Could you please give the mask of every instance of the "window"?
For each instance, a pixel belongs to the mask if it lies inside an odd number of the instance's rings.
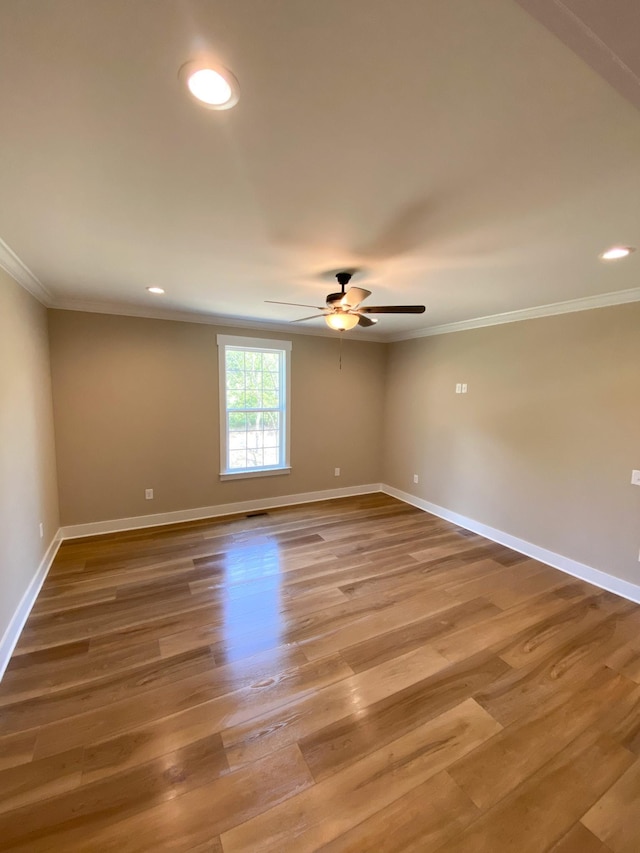
[[[221,479],[288,473],[290,469],[289,454],[289,414],[291,342],[218,335],[221,423]]]

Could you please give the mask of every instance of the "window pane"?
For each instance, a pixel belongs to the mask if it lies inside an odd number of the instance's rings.
[[[247,450],[246,455],[247,460],[246,465],[247,468],[259,467],[263,467],[263,454],[262,449],[255,449],[251,450]]]
[[[247,432],[231,431],[229,433],[229,450],[245,450],[247,445]]]
[[[228,430],[245,430],[247,427],[247,415],[243,412],[230,412],[228,415]]]
[[[263,354],[259,352],[252,352],[248,351],[250,352],[245,352],[245,368],[248,370],[256,370],[261,371],[263,367]]]
[[[264,447],[275,447],[279,446],[279,433],[275,431],[266,431],[262,434],[264,438]]]
[[[244,372],[235,370],[227,370],[227,390],[244,390],[245,384],[245,376]]]
[[[242,450],[235,450],[233,451],[229,451],[229,465],[230,469],[243,469],[247,467],[247,456],[246,451]]]
[[[250,431],[246,433],[246,445],[248,449],[262,448],[263,444],[262,439],[263,433],[260,431]]]
[[[245,391],[229,391],[227,394],[227,406],[232,409],[237,408],[246,408],[245,397]]]
[[[235,350],[228,349],[226,353],[226,364],[227,370],[244,370],[245,363],[244,362],[244,352]]]
[[[279,430],[280,416],[279,412],[263,412],[262,418],[263,428],[266,430]]]
[[[259,422],[262,416],[262,412],[248,412],[245,414],[246,422],[246,428],[250,430],[254,430],[258,428]]]
[[[263,395],[262,391],[258,390],[247,390],[245,393],[245,408],[250,409],[263,408]]]
[[[279,395],[277,391],[265,389],[263,392],[262,396],[263,408],[279,408]]]
[[[263,373],[255,371],[247,371],[245,374],[245,385],[247,389],[262,389],[262,381]]]
[[[280,378],[278,373],[266,372],[262,373],[263,379],[263,384],[265,389],[269,389],[276,390],[279,388],[279,380]]]
[[[279,450],[275,448],[265,448],[263,453],[264,465],[275,465],[279,464]]]
[[[272,371],[279,372],[280,368],[280,358],[279,354],[275,353],[263,353],[263,370],[268,371]]]

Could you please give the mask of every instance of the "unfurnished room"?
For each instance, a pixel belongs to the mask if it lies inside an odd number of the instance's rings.
[[[0,0],[0,850],[33,853],[634,853],[640,852],[640,2],[628,0]]]

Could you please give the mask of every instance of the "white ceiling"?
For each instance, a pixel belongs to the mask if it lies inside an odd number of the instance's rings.
[[[1,0],[0,15],[0,236],[50,293],[51,304],[135,313],[170,311],[282,323],[312,312],[263,303],[270,299],[322,305],[333,284],[322,273],[348,265],[365,268],[355,282],[374,291],[370,303],[425,303],[423,316],[382,316],[373,336],[384,336],[640,287],[640,252],[617,265],[597,261],[598,253],[615,242],[640,246],[640,113],[633,103],[633,59],[639,55],[638,0],[611,0],[616,20],[595,13],[596,0],[545,3],[572,13],[545,17],[541,0],[266,0]],[[205,50],[233,70],[242,87],[239,105],[226,113],[203,110],[185,96],[177,78],[178,67]],[[578,48],[594,38],[607,47],[610,64],[625,65],[628,91],[605,80],[606,70]],[[145,287],[164,286],[167,295],[152,298]]]

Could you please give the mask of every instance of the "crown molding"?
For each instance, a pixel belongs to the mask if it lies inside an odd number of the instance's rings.
[[[20,285],[47,307],[63,310],[195,323],[225,327],[335,338],[337,332],[317,327],[292,327],[292,323],[284,324],[245,318],[168,309],[152,309],[141,306],[114,303],[55,298],[4,241],[0,238],[0,266]],[[451,333],[539,318],[636,302],[640,301],[640,287],[631,289],[601,294],[440,325],[400,333],[385,335],[358,330],[357,336],[349,336],[349,340],[383,343],[389,343]]]
[[[429,327],[427,328],[388,336],[384,338],[385,342],[389,343],[486,327],[551,316],[618,305],[640,301],[640,287],[631,289],[581,298],[493,315]]]
[[[579,3],[574,2],[569,4],[564,0],[515,0],[520,6],[569,48],[624,97],[640,109],[640,78],[636,70],[623,60],[624,41],[627,30],[632,30],[635,24],[633,3],[627,4],[628,12],[619,3],[616,11],[616,31],[605,31],[601,23],[594,22],[596,30],[587,22],[588,10],[583,17]]]
[[[31,271],[1,238],[0,241],[0,267],[6,271],[15,281],[44,305],[48,307],[52,306],[54,302],[53,296]]]
[[[389,343],[462,331],[612,306],[640,301],[640,287],[631,289],[586,297],[466,320],[388,335],[374,335],[360,330],[356,336],[349,336],[349,340]],[[274,323],[241,318],[166,309],[151,309],[140,306],[65,299],[49,300],[49,307],[64,310],[196,323],[226,327],[336,338],[336,333],[328,329],[303,327],[292,328],[292,324]]]
[[[243,318],[168,309],[150,309],[140,306],[77,300],[57,299],[49,307],[61,310],[106,314],[147,319],[167,320],[235,328],[300,335],[305,335],[336,338],[338,333],[327,328],[294,327],[293,323],[284,324]],[[383,337],[358,330],[357,338],[350,336],[349,340],[383,343]]]

